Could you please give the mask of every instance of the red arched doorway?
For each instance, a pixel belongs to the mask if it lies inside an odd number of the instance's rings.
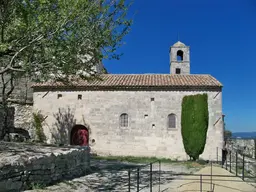
[[[88,145],[89,138],[89,134],[88,130],[85,126],[81,125],[76,125],[72,128],[71,133],[71,137],[70,144],[73,145],[77,145],[84,146]]]

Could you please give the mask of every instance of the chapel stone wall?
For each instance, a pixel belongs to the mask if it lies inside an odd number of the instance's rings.
[[[184,150],[181,133],[181,108],[182,98],[187,95],[202,93],[208,93],[209,117],[209,126],[207,136],[207,140],[204,152],[200,157],[206,159],[216,159],[216,148],[223,148],[223,133],[222,110],[222,94],[221,89],[201,91],[196,90],[186,91],[182,90],[144,91],[72,91],[65,90],[48,92],[40,89],[34,91],[34,110],[40,110],[46,118],[44,126],[44,131],[47,137],[49,143],[55,142],[56,135],[59,131],[60,124],[69,125],[65,135],[68,138],[73,124],[84,124],[89,130],[90,145],[93,151],[101,155],[132,156],[153,156],[184,160],[188,158]],[[171,129],[167,127],[167,116],[172,113],[175,113],[177,126]],[[120,127],[120,120],[119,118],[122,113],[127,113],[129,122],[127,127]],[[82,95],[82,99],[78,99],[78,95]],[[65,117],[69,117],[68,123],[64,123],[68,119]]]

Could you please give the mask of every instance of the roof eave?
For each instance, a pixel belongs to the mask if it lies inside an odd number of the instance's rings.
[[[34,89],[81,89],[100,90],[109,90],[107,89],[116,90],[128,90],[132,89],[136,90],[141,89],[139,90],[152,89],[221,89],[224,87],[221,85],[207,85],[193,86],[189,85],[179,86],[141,86],[46,86],[40,85],[42,86],[33,86]]]

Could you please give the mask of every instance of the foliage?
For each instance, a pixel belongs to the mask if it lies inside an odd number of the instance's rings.
[[[108,74],[108,72],[106,68],[104,66],[102,73],[104,74]]]
[[[31,183],[29,188],[32,190],[45,189],[46,185],[45,184],[35,183]]]
[[[9,98],[13,91],[17,80],[22,77],[27,76],[33,81],[40,82],[49,81],[53,82],[60,81],[67,83],[71,83],[75,79],[80,78],[89,80],[97,77],[95,69],[98,64],[104,59],[119,59],[121,55],[115,52],[123,43],[123,39],[129,31],[132,22],[127,15],[130,3],[124,0],[32,0],[24,0],[20,1],[14,0],[2,0],[0,4],[0,67],[2,102],[5,109],[8,104],[11,100]],[[0,135],[0,140],[4,135],[4,130]]]
[[[149,157],[143,157],[127,156],[93,156],[94,159],[104,160],[113,161],[132,162],[130,163],[149,163],[159,161],[167,163],[170,162],[177,162],[170,159],[165,158]]]
[[[46,141],[46,137],[43,131],[43,127],[42,124],[44,120],[44,119],[43,115],[39,112],[35,113],[33,113],[33,125],[35,129],[37,140],[41,143],[45,142]]]
[[[230,139],[232,136],[232,132],[228,130],[224,130],[224,136],[225,140]]]
[[[205,164],[192,161],[179,161],[166,158],[148,157],[143,157],[125,156],[94,156],[91,158],[101,160],[125,162],[133,163],[137,163],[142,164],[140,163],[146,164],[153,163],[158,164],[160,160],[161,164],[162,163],[178,165],[183,165],[187,167],[188,169],[195,168],[202,168]]]
[[[209,163],[210,162],[203,159],[199,159],[198,158],[197,163],[201,165],[205,165]]]
[[[207,94],[196,94],[198,95],[185,96],[183,99],[182,104],[181,125],[181,129],[184,147],[187,154],[194,160],[198,159],[200,154],[202,154],[205,146],[208,127],[208,121],[209,117],[208,110],[208,103],[207,98],[208,100]]]

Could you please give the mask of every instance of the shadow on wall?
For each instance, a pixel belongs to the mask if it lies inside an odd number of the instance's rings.
[[[7,122],[9,131],[13,131],[12,130],[14,126],[15,109],[14,107],[13,107],[8,107],[8,117]],[[3,108],[0,108],[0,128],[1,134],[4,126],[4,115],[5,113]]]
[[[59,108],[58,112],[53,115],[56,121],[55,122],[53,125],[53,129],[52,136],[55,143],[60,145],[69,144],[70,142],[70,134],[71,130],[76,123],[76,120],[73,113],[70,108]]]
[[[8,111],[7,126],[8,126],[7,130],[4,130],[3,132],[4,124],[4,109],[2,108],[0,108],[0,137],[2,137],[2,134],[6,136],[3,139],[6,141],[10,141],[21,142],[30,139],[30,136],[28,131],[22,127],[16,127],[14,126],[15,114],[15,107],[8,107]],[[8,133],[10,134],[6,135],[6,131],[10,132]]]

